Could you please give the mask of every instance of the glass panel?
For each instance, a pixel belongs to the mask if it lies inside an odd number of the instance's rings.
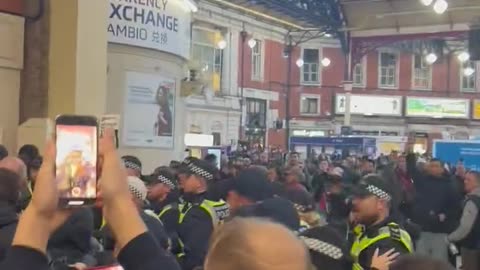
[[[319,50],[317,49],[304,49],[304,61],[307,63],[318,63],[319,61]]]

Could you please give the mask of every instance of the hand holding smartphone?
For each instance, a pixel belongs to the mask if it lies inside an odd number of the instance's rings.
[[[96,199],[98,174],[97,170],[98,150],[98,122],[96,118],[91,116],[61,115],[56,118],[55,126],[56,134],[56,180],[59,191],[60,197],[59,203],[60,207],[77,207],[88,206],[94,204]]]

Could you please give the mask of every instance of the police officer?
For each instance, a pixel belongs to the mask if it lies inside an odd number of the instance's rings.
[[[181,243],[182,251],[176,255],[183,270],[191,270],[202,265],[207,252],[210,237],[215,227],[222,222],[229,214],[229,210],[227,204],[222,201],[217,202],[204,199],[208,190],[208,186],[213,182],[216,169],[207,162],[203,160],[194,160],[187,166],[188,172],[188,177],[180,179],[179,184],[182,191],[182,201],[179,205],[178,233]]]
[[[353,206],[352,213],[353,218],[356,224],[361,224],[354,227],[354,241],[351,250],[351,255],[354,262],[353,266],[353,270],[372,269],[372,258],[378,254],[384,254],[394,249],[395,253],[402,254],[413,253],[413,247],[412,241],[408,233],[396,223],[392,219],[389,215],[392,196],[387,184],[379,175],[370,174],[363,177],[358,186],[354,187],[352,191],[352,202]]]

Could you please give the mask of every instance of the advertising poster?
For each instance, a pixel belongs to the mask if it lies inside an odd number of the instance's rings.
[[[161,75],[133,72],[127,72],[126,79],[125,103],[123,129],[123,142],[126,146],[156,148],[173,148],[174,144],[175,95],[176,87],[175,79],[159,76]]]
[[[474,106],[473,115],[473,119],[480,120],[480,100],[474,100]]]
[[[146,0],[140,1],[110,0],[110,8],[107,29],[109,42],[129,45],[159,50],[183,57],[188,59],[190,54],[191,20],[191,11],[184,0]]]
[[[398,96],[381,96],[359,95],[351,95],[350,106],[350,113],[360,115],[369,114],[374,115],[397,116],[402,116],[402,97]],[[340,94],[336,96],[336,105],[335,110],[336,114],[344,114],[346,109],[346,95]],[[372,106],[373,103],[376,106]]]
[[[480,142],[476,141],[463,141],[441,140],[436,140],[433,144],[433,157],[449,163],[455,165],[460,159],[464,159],[463,160],[465,167],[471,170],[480,170]]]
[[[451,99],[429,98],[412,98],[407,98],[406,115],[410,117],[429,117],[452,118],[469,118],[470,110],[470,101],[465,99]]]

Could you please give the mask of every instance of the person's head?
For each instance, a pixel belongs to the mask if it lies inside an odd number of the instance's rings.
[[[281,177],[282,173],[282,169],[279,166],[275,165],[270,165],[268,169],[268,176],[267,174],[268,179],[270,182],[279,181]]]
[[[319,166],[320,172],[325,173],[327,173],[329,169],[329,162],[326,160],[322,160],[321,162],[320,160]]]
[[[440,160],[436,159],[431,159],[427,164],[426,168],[425,168],[427,173],[433,176],[438,177],[442,176],[442,173],[443,175],[445,169],[444,168],[443,164]]]
[[[0,161],[6,157],[7,157],[9,153],[8,152],[8,151],[5,146],[0,144]]]
[[[302,182],[304,177],[304,175],[302,171],[299,167],[294,166],[294,167],[287,168],[285,172],[285,180],[287,184],[298,183]]]
[[[212,154],[209,154],[205,156],[204,160],[210,163],[212,166],[217,167],[218,163],[218,160],[216,155]]]
[[[267,163],[269,161],[268,157],[268,153],[266,152],[262,152],[260,155],[260,162],[265,163]]]
[[[464,177],[466,172],[466,170],[464,164],[459,162],[458,164],[457,162],[455,173],[457,176]]]
[[[272,196],[272,191],[270,185],[268,181],[267,172],[263,169],[256,167],[251,167],[240,172],[236,178],[232,181],[230,189],[228,193],[227,199],[227,203],[229,204],[231,212],[235,212],[239,208],[245,206],[250,205],[268,198]]]
[[[28,169],[28,171],[29,177],[31,181],[35,182],[39,171],[43,161],[43,157],[39,156],[32,160]]]
[[[366,159],[362,161],[360,171],[361,169],[361,173],[366,174],[374,173],[375,171],[375,162],[373,160],[369,159]]]
[[[392,198],[390,190],[387,183],[380,175],[370,174],[362,178],[359,184],[352,191],[352,195],[353,213],[356,218],[356,222],[367,226],[372,225],[384,220],[389,215],[390,203]]]
[[[300,157],[299,153],[295,152],[291,152],[288,157],[288,165],[291,166],[296,166],[298,163],[300,159]]]
[[[25,145],[24,145],[19,149],[18,156],[24,163],[28,166],[31,160],[32,160],[36,157],[39,156],[39,152],[38,148],[35,145],[27,144]]]
[[[20,159],[15,157],[10,157],[10,156],[5,158],[0,161],[0,168],[3,168],[11,171],[15,173],[19,176],[20,181],[19,184],[21,189],[26,188],[27,184],[28,177],[27,173],[27,167],[24,162]]]
[[[309,251],[312,263],[316,270],[324,270],[322,269],[331,270],[348,270],[352,269],[352,262],[350,259],[349,252],[346,240],[335,229],[325,226],[308,229],[301,233],[300,238],[306,245]]]
[[[341,167],[335,167],[328,172],[330,178],[341,181],[343,178],[345,172],[344,171]]]
[[[470,172],[466,173],[464,181],[465,187],[465,192],[469,193],[476,189],[480,187],[480,173],[477,171],[468,171]]]
[[[402,256],[398,259],[390,266],[390,270],[453,270],[456,269],[449,264],[439,260],[434,259],[430,257],[414,255],[405,255],[407,256]]]
[[[128,185],[132,199],[139,208],[143,208],[144,202],[147,196],[147,189],[143,181],[137,177],[133,176],[128,176],[127,181],[128,181]]]
[[[160,85],[157,90],[156,96],[156,100],[159,105],[164,105],[168,104],[168,88],[162,85]]]
[[[213,181],[216,170],[209,162],[202,160],[193,160],[187,167],[186,178],[179,178],[179,184],[184,193],[199,194],[207,191],[208,187]]]
[[[127,156],[122,156],[122,160],[126,169],[128,177],[129,176],[133,176],[140,177],[142,174],[142,164],[140,160],[137,157],[129,155],[125,155]]]
[[[150,182],[148,188],[148,192],[147,196],[150,201],[160,202],[165,200],[170,192],[177,188],[177,181],[175,176],[171,169],[167,168],[160,168],[154,172],[151,176]]]
[[[19,198],[20,186],[20,178],[18,174],[8,169],[4,168],[0,168],[0,202],[7,205],[12,207],[16,205]]]
[[[269,270],[273,269],[278,270],[308,270],[310,267],[310,262],[308,254],[304,245],[296,236],[285,227],[281,225],[260,219],[242,218],[237,218],[227,223],[214,232],[207,255],[204,266],[204,270]]]

